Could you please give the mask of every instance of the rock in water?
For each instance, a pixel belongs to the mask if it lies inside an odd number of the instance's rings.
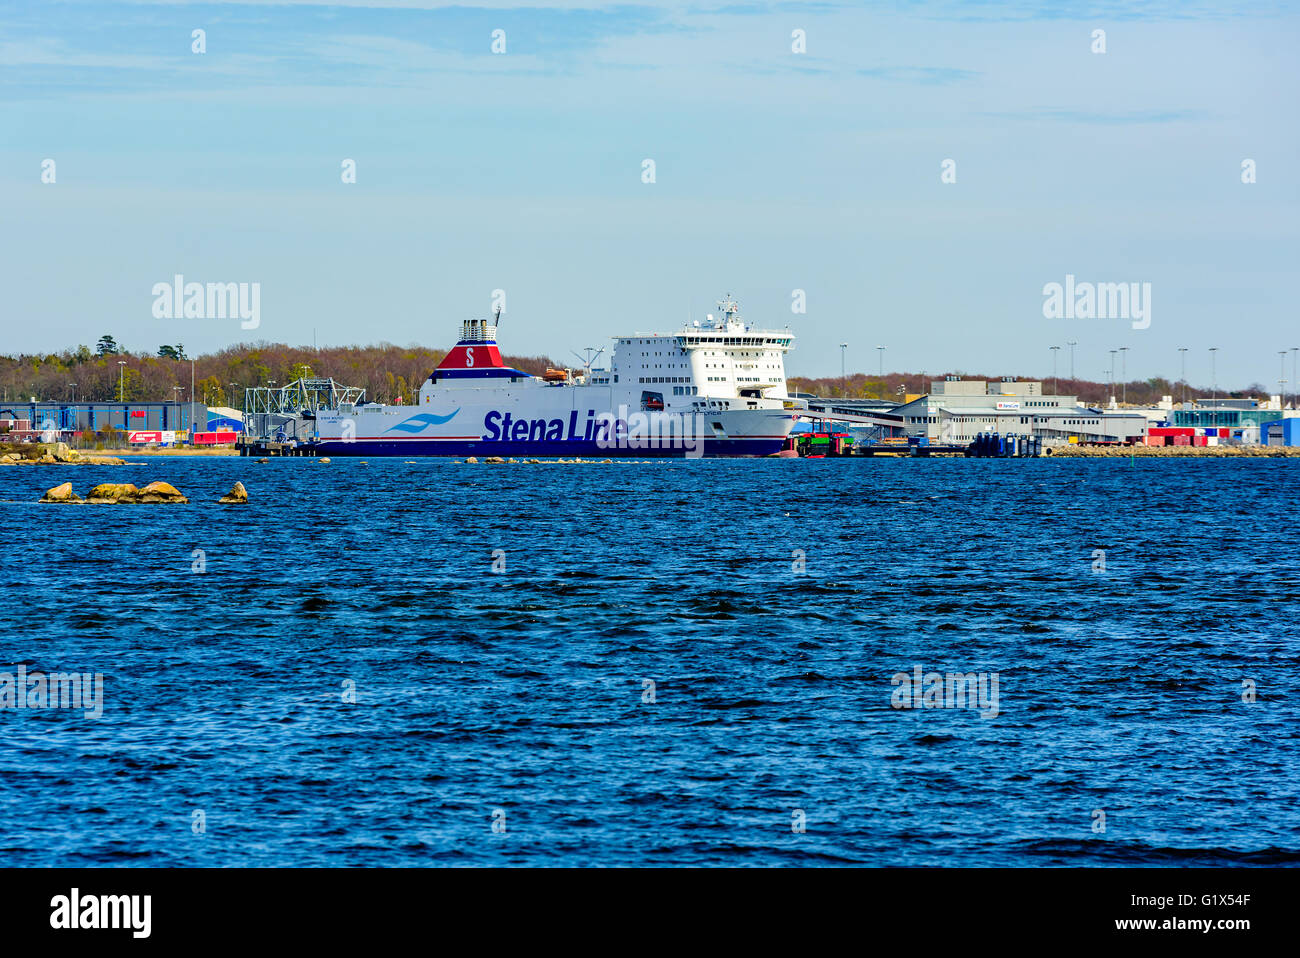
[[[242,482],[237,481],[229,492],[219,500],[219,504],[247,504],[249,500],[247,491]]]
[[[466,458],[465,463],[468,464],[477,464],[479,461],[477,457],[471,456]]]
[[[318,460],[319,463],[324,464],[328,464],[332,461],[327,457],[323,457]]]
[[[173,486],[166,482],[156,481],[148,484],[139,491],[139,496],[136,501],[143,503],[188,503],[189,499]]]
[[[263,457],[258,459],[258,463],[260,463],[264,464],[269,462],[268,458]]]
[[[87,498],[89,503],[104,504],[134,503],[138,501],[140,491],[134,484],[126,483],[102,483],[91,489]]]
[[[80,496],[72,492],[71,482],[66,482],[58,486],[49,489],[39,501],[44,502],[64,503],[79,502],[83,501]]]

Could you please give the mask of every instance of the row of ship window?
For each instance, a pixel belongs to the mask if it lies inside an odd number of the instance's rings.
[[[753,347],[766,346],[789,347],[791,339],[769,339],[758,337],[725,337],[721,338],[701,337],[685,337],[685,344],[690,345],[748,346]]]

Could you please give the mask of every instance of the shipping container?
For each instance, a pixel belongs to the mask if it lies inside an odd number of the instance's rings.
[[[233,431],[211,431],[209,432],[194,432],[192,442],[195,445],[210,445],[235,443],[237,434]]]

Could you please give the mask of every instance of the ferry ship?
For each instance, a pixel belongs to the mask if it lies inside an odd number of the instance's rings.
[[[464,321],[459,340],[419,389],[418,405],[346,404],[317,411],[312,447],[322,455],[679,457],[771,455],[780,452],[806,403],[788,396],[783,359],[795,339],[789,331],[755,329],[742,320],[738,303],[729,297],[718,303],[718,312],[675,331],[616,337],[607,368],[551,369],[539,377],[505,365],[497,343],[498,319]]]

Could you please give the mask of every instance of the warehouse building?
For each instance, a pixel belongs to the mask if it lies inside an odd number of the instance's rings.
[[[1294,416],[1265,423],[1260,426],[1259,442],[1264,445],[1273,446],[1300,446],[1300,419]]]
[[[0,425],[6,425],[15,438],[21,438],[20,433],[50,433],[71,434],[87,431],[102,432],[111,427],[123,431],[184,431],[207,428],[209,411],[203,403],[169,401],[135,402],[60,402],[34,401],[22,403],[0,403]]]
[[[1147,417],[1139,411],[1104,410],[1081,406],[1074,396],[1043,395],[1041,381],[1020,381],[1007,377],[998,382],[968,381],[950,376],[945,381],[931,383],[931,393],[895,408],[895,413],[902,416],[907,436],[929,444],[968,444],[980,433],[1033,436],[1050,443],[1085,442],[1138,442],[1146,435]]]

